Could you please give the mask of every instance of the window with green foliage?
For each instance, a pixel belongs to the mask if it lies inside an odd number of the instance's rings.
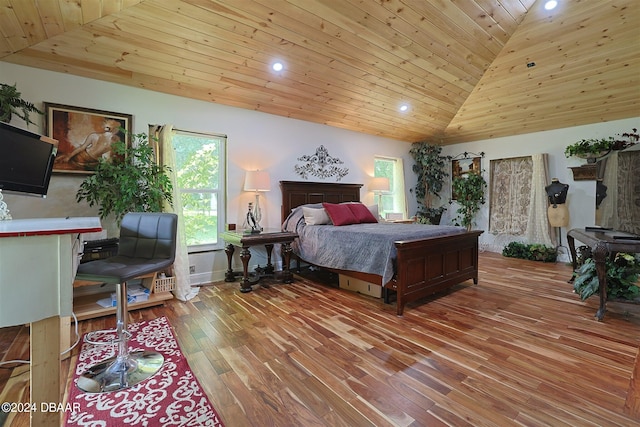
[[[176,163],[177,185],[181,198],[187,243],[190,252],[204,251],[223,248],[223,243],[219,237],[223,230],[225,222],[225,213],[226,145],[226,136],[219,135],[194,133],[177,130],[172,140],[176,155]]]
[[[397,158],[378,156],[374,156],[374,177],[388,177],[390,184],[390,191],[381,195],[381,202],[378,208],[380,216],[384,218],[387,213],[402,213],[404,218],[407,218],[407,213],[404,181],[403,162],[401,158]],[[375,202],[378,203],[377,197]]]

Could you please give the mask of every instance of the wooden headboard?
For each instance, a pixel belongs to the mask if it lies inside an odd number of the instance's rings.
[[[360,190],[363,184],[325,183],[320,182],[294,181],[280,181],[280,185],[282,194],[282,210],[281,214],[282,218],[281,223],[285,220],[293,208],[306,204],[327,202],[328,203],[338,203],[352,201],[360,201]]]

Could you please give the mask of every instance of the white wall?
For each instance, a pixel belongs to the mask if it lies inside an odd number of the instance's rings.
[[[630,131],[634,128],[640,127],[640,117],[635,118],[548,131],[447,146],[443,150],[443,154],[454,156],[464,152],[476,153],[485,152],[485,157],[481,160],[485,178],[489,183],[489,166],[491,160],[529,155],[537,153],[548,153],[550,178],[558,178],[560,182],[570,184],[567,200],[570,217],[569,227],[561,229],[561,243],[566,247],[566,231],[574,228],[595,225],[595,181],[574,181],[570,167],[584,164],[584,160],[573,158],[567,159],[564,154],[565,147],[584,138],[604,138]],[[485,230],[480,242],[487,251],[500,252],[507,243],[517,239],[507,236],[495,236],[488,233],[489,217],[489,200],[477,216],[477,228]],[[455,216],[455,203],[445,214],[444,221]],[[450,196],[450,185],[447,185],[447,192],[443,192],[443,199],[448,200]],[[560,256],[564,261],[569,259],[565,256]]]
[[[171,124],[180,129],[228,135],[228,197],[227,222],[241,224],[249,201],[254,199],[253,193],[242,192],[245,170],[264,169],[271,175],[271,191],[260,199],[264,214],[262,226],[280,228],[281,197],[278,181],[283,180],[301,180],[294,170],[298,157],[314,153],[317,147],[324,145],[332,156],[342,160],[349,173],[340,182],[364,184],[361,196],[365,203],[374,203],[374,194],[367,190],[369,178],[373,175],[374,155],[381,155],[405,158],[407,179],[413,179],[408,151],[411,144],[277,116],[178,97],[130,87],[0,62],[0,83],[16,84],[24,99],[40,107],[46,102],[132,114],[135,132],[147,132],[147,124]],[[47,199],[42,199],[5,193],[5,199],[14,218],[81,216],[97,216],[97,209],[91,208],[85,203],[75,203],[75,194],[83,176],[54,174]],[[226,255],[223,250],[217,252],[190,256],[190,264],[196,266],[197,277],[192,277],[192,283],[222,278],[226,265]],[[32,125],[28,130],[44,134],[44,119],[36,116],[31,119],[39,124],[39,129]],[[251,262],[265,264],[266,254],[252,257]],[[118,235],[115,227],[103,221],[111,236]],[[335,177],[322,180],[311,177],[309,181],[335,182]],[[20,119],[14,117],[12,124],[27,128]]]
[[[273,188],[260,200],[264,213],[263,226],[279,228],[281,200],[278,180],[301,180],[294,170],[298,156],[313,153],[318,146],[324,145],[332,156],[340,158],[350,173],[340,182],[364,184],[362,198],[365,203],[374,203],[373,193],[367,191],[367,184],[373,173],[374,154],[405,158],[406,191],[415,185],[415,176],[411,171],[410,144],[383,138],[277,116],[178,97],[145,90],[0,62],[0,83],[16,84],[23,98],[40,106],[45,102],[133,114],[135,132],[146,132],[148,123],[161,124],[169,123],[180,129],[228,134],[228,222],[241,224],[248,203],[255,196],[242,191],[245,170],[262,169],[269,171]],[[482,164],[488,179],[489,160],[548,152],[550,175],[569,185],[570,229],[594,224],[595,181],[574,181],[569,167],[581,164],[578,160],[565,158],[563,153],[566,146],[583,138],[612,136],[640,126],[640,117],[618,121],[447,146],[442,154],[456,155],[465,151],[486,154]],[[8,194],[4,197],[14,218],[23,218],[97,215],[97,209],[75,202],[75,194],[82,177],[56,174],[52,179],[49,195],[46,200]],[[221,279],[226,268],[226,255],[222,250],[214,253],[191,255],[190,264],[195,265],[197,274],[192,279],[193,283]],[[507,240],[485,233],[481,238],[484,249],[500,252]],[[488,203],[477,217],[477,228],[488,230]],[[35,117],[41,128],[29,127],[31,131],[44,133],[44,118]],[[414,213],[417,208],[415,198],[409,194],[409,212]],[[455,205],[444,214],[443,223],[455,215]],[[251,261],[264,264],[266,256],[258,253]],[[450,197],[450,184],[442,196],[445,204]],[[115,227],[106,222],[110,235],[116,235]],[[12,124],[26,128],[20,119],[14,118]],[[565,229],[561,241],[566,244]],[[335,182],[333,177],[324,181]],[[309,181],[322,181],[313,177]]]

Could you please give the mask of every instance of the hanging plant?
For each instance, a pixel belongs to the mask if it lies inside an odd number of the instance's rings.
[[[454,221],[455,225],[461,225],[467,228],[467,230],[471,230],[475,216],[482,206],[486,202],[485,195],[487,184],[481,174],[477,173],[471,173],[455,177],[452,184],[453,192],[458,196],[456,200],[460,207],[456,210],[457,215]]]
[[[21,98],[21,94],[17,89],[16,84],[11,85],[0,83],[0,121],[8,123],[14,114],[23,120],[28,124],[36,124],[30,120],[30,113],[45,114],[34,106],[35,105]]]

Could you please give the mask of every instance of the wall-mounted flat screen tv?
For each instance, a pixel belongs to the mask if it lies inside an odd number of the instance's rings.
[[[45,197],[47,193],[57,150],[57,140],[21,129],[0,121],[0,190],[9,191]]]

